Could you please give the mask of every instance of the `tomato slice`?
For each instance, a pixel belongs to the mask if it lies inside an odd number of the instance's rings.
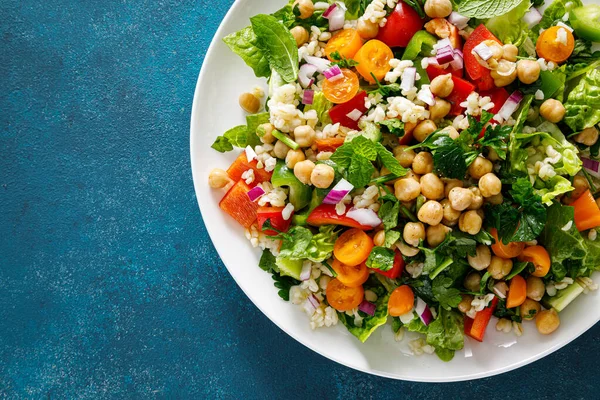
[[[327,285],[326,294],[326,299],[330,306],[339,311],[348,311],[358,307],[364,298],[364,290],[362,286],[354,287],[349,287],[345,285],[336,278],[331,280]]]
[[[429,64],[426,69],[427,74],[430,80],[432,80],[436,77],[440,75],[444,75],[450,73],[454,76],[459,77],[457,78],[462,78],[463,74],[463,69],[454,70],[450,67],[445,69],[438,65]]]
[[[348,117],[347,115],[356,109],[362,113],[366,112],[365,101],[367,94],[365,91],[361,91],[348,102],[333,106],[328,112],[333,124],[337,123],[354,130],[359,130],[358,124],[358,120],[356,121]]]
[[[406,285],[402,285],[395,289],[390,296],[388,303],[388,307],[389,315],[394,316],[400,316],[405,314],[409,312],[413,309],[414,305],[414,293],[410,286]]]
[[[249,228],[257,218],[257,212],[258,206],[255,202],[251,201],[247,194],[250,190],[250,188],[243,180],[239,180],[225,195],[219,203],[219,207],[233,218],[244,227]]]
[[[378,40],[371,40],[366,42],[354,56],[354,60],[359,63],[356,67],[357,72],[367,81],[372,84],[376,83],[371,74],[375,75],[376,79],[379,81],[383,80],[385,76],[391,69],[389,62],[394,56],[392,50],[384,43]]]
[[[575,43],[573,34],[566,28],[558,26],[552,26],[541,33],[536,43],[536,51],[539,56],[549,61],[561,63],[567,60],[573,52]],[[559,38],[559,34],[564,35],[564,44]]]
[[[289,228],[292,221],[291,217],[286,220],[283,217],[282,210],[283,212],[284,207],[259,207],[257,211],[257,219],[260,232],[264,224],[268,219],[272,227],[281,232],[287,232]],[[267,235],[277,235],[278,232],[268,229],[263,232]]]
[[[446,100],[453,104],[452,105],[449,115],[458,115],[462,114],[465,109],[459,105],[467,99],[467,98],[475,89],[474,85],[462,79],[452,75],[452,79],[454,83],[454,88],[450,95],[446,97]]]
[[[364,263],[359,264],[355,266],[349,266],[340,262],[340,261],[335,258],[331,266],[337,274],[337,279],[347,287],[357,287],[361,285],[368,280],[369,276],[369,271],[367,267]]]
[[[352,207],[350,205],[346,206],[346,210],[343,215],[338,215],[335,208],[337,206],[330,204],[321,204],[314,209],[307,218],[307,224],[314,226],[319,226],[332,224],[367,230],[372,230],[373,227],[361,224],[355,220],[348,217],[344,214]]]
[[[366,234],[363,230],[355,228],[346,231],[336,240],[333,251],[334,256],[342,263],[349,266],[354,266],[363,263],[368,257],[374,245],[371,237]]]
[[[333,103],[338,104],[347,102],[354,98],[359,89],[359,80],[357,75],[349,69],[342,69],[343,78],[335,80],[324,79],[322,89],[324,96]]]
[[[386,24],[380,29],[376,38],[391,47],[406,47],[415,33],[423,28],[424,22],[415,10],[404,2],[400,1],[392,13],[387,18]]]
[[[345,29],[335,34],[328,42],[324,50],[324,53],[329,60],[334,61],[331,57],[331,53],[338,52],[343,58],[352,59],[362,45],[362,40],[356,29]]]
[[[403,272],[405,264],[401,254],[398,250],[396,250],[394,260],[393,268],[387,271],[382,271],[379,269],[372,269],[376,272],[391,279],[396,279]]]

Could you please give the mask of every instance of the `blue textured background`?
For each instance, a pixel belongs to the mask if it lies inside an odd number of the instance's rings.
[[[404,383],[370,376],[339,366],[308,350],[280,331],[250,303],[224,269],[204,229],[193,191],[189,161],[188,130],[193,89],[207,46],[232,1],[62,1],[4,0],[0,2],[1,28],[0,83],[0,397],[170,397],[249,398],[287,397],[292,398],[458,397],[467,389],[480,398],[494,397],[518,381],[522,399],[563,395],[569,398],[587,398],[597,386],[600,325],[595,327],[571,345],[528,367],[494,378],[467,383],[432,385]]]

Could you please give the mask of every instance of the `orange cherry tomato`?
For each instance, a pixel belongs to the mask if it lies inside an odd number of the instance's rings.
[[[536,44],[536,51],[539,56],[549,61],[560,63],[566,61],[572,53],[574,49],[574,36],[568,29],[558,26],[554,26],[547,29],[540,35]],[[559,30],[561,35],[566,35],[566,44],[565,44],[559,40]]]
[[[338,52],[343,58],[352,59],[362,45],[361,37],[355,29],[344,29],[336,34],[328,41],[324,51],[325,55],[330,61],[334,61],[331,56],[331,53]]]
[[[506,307],[511,308],[517,307],[523,304],[526,299],[526,292],[527,288],[526,281],[521,275],[517,275],[512,278],[510,282],[509,291],[507,296]]]
[[[347,311],[356,308],[363,301],[364,295],[364,290],[362,286],[354,287],[347,287],[336,278],[331,280],[327,285],[326,294],[327,301],[331,307],[339,311]]]
[[[521,261],[531,262],[535,265],[535,270],[531,275],[538,277],[543,277],[547,275],[550,269],[551,265],[551,260],[549,255],[545,248],[541,246],[537,245],[535,246],[530,246],[525,248],[518,257],[518,260]]]
[[[333,253],[336,259],[348,266],[354,266],[363,263],[368,257],[374,245],[372,239],[362,230],[354,228],[346,231],[335,241]]]
[[[523,250],[526,244],[522,242],[511,242],[507,244],[504,244],[499,240],[497,231],[494,227],[490,230],[490,234],[495,238],[495,243],[491,246],[493,251],[496,256],[507,259],[517,257]]]
[[[409,312],[413,309],[414,303],[414,294],[411,288],[406,285],[402,285],[395,289],[392,293],[389,300],[388,305],[388,311],[391,316],[400,316],[405,314]]]
[[[334,269],[337,274],[337,278],[340,282],[346,286],[351,287],[357,287],[362,285],[369,277],[369,270],[364,262],[358,265],[354,266],[349,266],[341,263],[339,260],[335,259],[332,264],[332,268]]]
[[[324,96],[333,103],[338,104],[344,103],[350,101],[357,93],[359,89],[359,80],[357,75],[349,69],[341,69],[343,77],[334,81],[326,79],[323,82],[322,88]]]
[[[392,50],[384,43],[378,40],[370,40],[363,45],[353,58],[359,63],[356,67],[357,72],[366,80],[373,85],[375,81],[371,75],[372,72],[379,81],[384,79],[385,75],[390,71],[391,67],[389,62],[394,56]]]

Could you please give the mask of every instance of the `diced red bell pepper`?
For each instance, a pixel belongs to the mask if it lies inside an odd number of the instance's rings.
[[[488,96],[491,98],[491,102],[493,102],[494,106],[489,112],[493,114],[497,114],[506,101],[510,95],[508,91],[505,88],[501,87],[499,88],[495,88],[491,90],[479,92],[481,97]]]
[[[477,87],[479,91],[489,90],[495,87],[493,80],[490,74],[490,70],[480,65],[476,58],[472,53],[473,49],[482,42],[486,40],[493,40],[502,45],[502,42],[497,38],[481,23],[472,33],[466,41],[463,50],[463,56],[466,72],[473,82]]]
[[[257,217],[259,230],[262,231],[264,223],[268,220],[273,228],[281,232],[287,232],[290,226],[292,221],[291,216],[286,221],[283,217],[282,212],[285,207],[259,207],[257,211]],[[277,235],[279,232],[269,229],[263,231],[267,235]]]
[[[332,204],[321,204],[314,209],[307,218],[307,224],[314,226],[330,225],[331,224],[344,226],[366,230],[371,230],[374,228],[367,225],[363,225],[358,222],[357,221],[346,216],[346,213],[352,206],[346,206],[346,210],[343,215],[338,215],[336,211],[336,206]]]
[[[344,138],[334,137],[336,138],[318,139],[315,142],[315,143],[319,152],[327,151],[328,152],[333,152],[344,143],[345,139],[346,138]]]
[[[354,110],[358,110],[362,113],[366,112],[365,101],[367,94],[364,90],[357,94],[350,101],[333,106],[329,111],[329,115],[333,123],[339,123],[344,126],[354,130],[358,130],[358,120],[356,121],[346,116]]]
[[[460,106],[460,103],[464,102],[471,93],[475,90],[475,86],[463,79],[453,76],[452,79],[454,83],[454,88],[450,95],[446,97],[446,100],[452,103],[452,106],[449,114],[454,116],[462,114],[464,110],[464,108]]]
[[[495,309],[498,303],[498,297],[495,296],[489,306],[481,311],[477,312],[474,319],[472,319],[466,316],[464,318],[464,328],[465,334],[469,336],[478,341],[482,342],[487,327]]]
[[[402,145],[407,145],[412,141],[414,128],[416,127],[416,123],[408,122],[407,121],[404,125],[404,134],[403,136],[399,138],[399,144]]]
[[[382,271],[379,269],[372,269],[376,272],[391,279],[396,279],[403,272],[405,264],[401,254],[398,250],[396,250],[394,260],[393,268],[387,271]]]
[[[426,69],[426,71],[430,81],[434,79],[434,78],[438,76],[443,75],[450,73],[454,76],[459,77],[457,78],[462,78],[463,74],[463,69],[454,70],[450,67],[445,69],[437,65],[429,64]]]
[[[248,170],[253,169],[255,178],[254,181],[255,184],[260,183],[267,181],[270,181],[272,172],[268,172],[263,168],[259,169],[257,166],[257,160],[253,160],[250,162],[248,162],[245,151],[243,151],[227,170],[228,175],[232,180],[236,181],[240,180],[243,173]]]
[[[220,208],[227,213],[243,226],[247,228],[251,226],[257,218],[257,209],[259,208],[258,204],[250,200],[247,193],[252,189],[242,180],[239,180],[236,184],[232,186],[219,203]]]

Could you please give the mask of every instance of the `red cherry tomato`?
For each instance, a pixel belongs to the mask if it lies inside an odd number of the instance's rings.
[[[376,38],[391,47],[406,47],[415,33],[423,28],[424,22],[419,16],[417,12],[411,7],[402,1],[400,1],[394,10],[387,19],[387,21],[384,27],[380,28]]]

